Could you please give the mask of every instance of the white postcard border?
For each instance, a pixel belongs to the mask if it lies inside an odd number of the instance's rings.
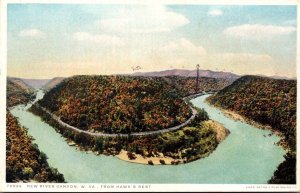
[[[0,0],[1,5],[0,28],[1,32],[0,41],[1,45],[0,50],[0,88],[1,90],[0,95],[1,99],[0,106],[1,110],[0,111],[1,130],[0,137],[0,181],[0,191],[11,192],[52,192],[56,191],[67,192],[114,192],[118,191],[123,192],[155,192],[159,191],[174,192],[184,191],[185,192],[196,192],[203,191],[207,192],[216,191],[229,192],[244,191],[263,192],[261,191],[272,192],[283,191],[285,192],[300,191],[299,178],[297,178],[297,185],[283,185],[261,184],[136,184],[114,183],[110,184],[104,183],[38,183],[5,183],[5,162],[6,134],[5,130],[6,126],[6,90],[7,60],[7,5],[13,3],[24,4],[28,3],[57,4],[140,4],[158,3],[163,4],[189,4],[224,5],[297,5],[297,45],[300,45],[299,35],[300,17],[299,1],[295,0],[217,0],[213,1],[205,0],[165,0],[161,1],[157,0],[152,1],[146,0],[61,0]],[[297,46],[297,76],[298,78],[300,73],[299,64],[300,59],[299,50]],[[299,95],[300,85],[297,83],[297,109],[300,107],[299,102],[300,102]],[[297,162],[297,177],[299,173],[299,161]],[[297,131],[297,141],[300,141],[300,135]],[[297,147],[297,160],[298,160],[300,151]],[[297,119],[297,130],[300,122],[299,119]],[[297,110],[297,118],[300,114],[298,110]]]

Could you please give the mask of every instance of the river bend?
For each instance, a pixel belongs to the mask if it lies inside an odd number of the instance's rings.
[[[279,137],[273,135],[269,137],[270,131],[259,129],[245,123],[239,121],[235,121],[227,117],[217,109],[208,105],[204,102],[208,95],[204,95],[191,100],[196,107],[204,108],[207,112],[210,118],[219,122],[232,132],[217,148],[209,157],[186,164],[174,165],[157,165],[153,166],[147,165],[129,163],[112,156],[96,155],[91,153],[80,151],[74,147],[67,144],[63,137],[50,126],[41,120],[41,118],[27,111],[30,106],[19,105],[11,109],[11,113],[18,118],[20,124],[27,128],[29,134],[35,138],[35,143],[38,144],[40,150],[47,154],[49,164],[53,167],[57,168],[64,176],[67,182],[80,183],[174,183],[201,184],[265,184],[271,177],[279,164],[284,160],[283,156],[286,152],[274,143],[279,142]],[[37,100],[43,97],[43,93],[39,91],[37,96]]]

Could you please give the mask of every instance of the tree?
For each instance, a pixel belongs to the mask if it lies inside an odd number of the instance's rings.
[[[28,179],[33,177],[34,173],[32,168],[30,167],[25,167],[24,169],[23,167],[22,173],[25,179]]]
[[[104,146],[104,142],[103,138],[99,138],[101,137],[97,138],[96,137],[95,148],[96,150],[100,152],[103,152]]]

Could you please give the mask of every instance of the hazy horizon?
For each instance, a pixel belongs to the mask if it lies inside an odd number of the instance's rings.
[[[166,69],[168,70],[154,71],[144,71],[146,72],[138,71],[121,74],[76,74],[68,76],[56,76],[45,78],[32,78],[12,76],[7,75],[8,78],[17,78],[24,79],[41,80],[50,80],[54,78],[66,78],[74,76],[85,76],[83,75],[92,76],[98,76],[105,75],[109,76],[120,75],[124,76],[129,75],[131,75],[135,73],[151,73],[167,71],[178,70],[187,70],[192,71],[194,70],[184,69]],[[257,76],[263,76],[273,78],[271,77],[276,77],[278,75],[272,76],[268,76],[260,74],[236,74],[231,72],[221,71],[208,70],[210,69],[206,70],[202,70],[205,71],[222,72],[227,73],[231,73],[241,77],[244,76],[250,75]],[[295,80],[298,78],[296,76],[294,77],[278,76],[279,77],[281,78],[285,78]],[[202,75],[201,77],[203,77]],[[200,70],[201,72],[201,69]]]
[[[229,72],[239,75],[252,75],[281,76],[291,78],[296,78],[296,32],[297,6],[267,6],[257,5],[253,6],[233,5],[222,6],[218,5],[141,5],[129,4],[119,5],[99,4],[95,5],[39,4],[8,4],[8,56],[7,64],[8,76],[33,79],[47,79],[55,77],[67,77],[80,74],[90,75],[95,74],[107,75],[118,74],[128,74],[136,72],[147,72],[177,69],[194,70],[196,64],[200,64],[200,70],[207,70]]]

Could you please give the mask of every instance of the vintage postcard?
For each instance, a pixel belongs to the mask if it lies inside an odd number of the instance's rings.
[[[297,161],[297,47],[298,21],[297,17],[298,1],[216,1],[212,2],[206,1],[81,1],[33,0],[17,1],[3,0],[1,4],[1,71],[1,180],[0,191],[28,192],[77,191],[99,192],[148,191],[280,191],[288,192],[299,191],[296,165]]]

